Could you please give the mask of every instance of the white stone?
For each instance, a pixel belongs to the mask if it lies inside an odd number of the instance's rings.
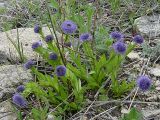
[[[158,80],[156,80],[155,84],[156,88],[158,86],[160,86],[160,81]]]
[[[17,120],[16,112],[15,114],[13,108],[13,107],[9,101],[3,101],[5,102],[1,102],[0,105],[0,120]]]
[[[148,118],[152,116],[158,116],[156,115],[160,114],[160,109],[156,109],[158,110],[142,110],[142,114],[143,114],[145,118]]]
[[[156,90],[160,91],[160,87],[156,87]]]
[[[154,37],[160,36],[160,15],[155,15],[149,16],[145,15],[147,16],[143,16],[136,19],[134,23],[135,26],[137,31],[141,33],[143,35],[145,35],[151,38],[156,38]]]
[[[47,120],[54,120],[54,115],[50,114],[47,116]]]
[[[23,48],[24,54],[28,60],[29,59],[36,58],[36,54],[32,49],[31,47],[33,42],[34,42],[38,41],[42,39],[39,34],[35,33],[34,34],[34,29],[32,28],[20,28],[18,29],[19,33],[19,39],[22,44]],[[7,35],[9,36],[14,43],[17,43],[17,29],[15,29],[5,32],[0,33],[0,51],[2,52],[6,52],[4,53],[8,56],[12,56],[10,57],[14,60],[18,60],[15,58],[19,58],[18,54],[15,48],[8,38]],[[51,34],[49,28],[45,27],[43,27],[43,31],[45,36]],[[57,32],[58,39],[60,39],[61,35],[61,34]]]
[[[140,57],[138,53],[136,52],[131,52],[126,56],[132,60],[135,59],[140,59]]]
[[[128,114],[130,111],[128,109],[124,108],[122,108],[121,111],[122,114]]]
[[[23,70],[25,69],[22,66],[18,65],[4,65],[0,67],[0,99],[4,97],[6,94],[10,94],[16,92],[14,91],[15,85],[17,85],[22,84],[31,80],[32,80],[32,76],[30,72],[30,71]]]
[[[160,76],[160,68],[152,68],[150,71],[150,73],[157,77]]]
[[[5,7],[5,3],[1,2],[0,3],[0,8],[4,8]]]

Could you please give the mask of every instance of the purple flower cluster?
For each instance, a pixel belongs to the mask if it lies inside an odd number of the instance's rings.
[[[81,42],[82,41],[87,41],[92,39],[92,38],[91,34],[87,33],[82,33],[84,34],[81,34],[79,38]]]
[[[21,85],[17,87],[17,92],[23,92],[25,90],[25,86],[23,85]]]
[[[41,46],[42,46],[42,42],[40,41],[36,42],[35,41],[32,45],[32,49],[34,50]]]
[[[65,76],[66,72],[66,67],[62,65],[58,66],[57,65],[56,71],[56,75],[60,77],[61,76]]]
[[[47,35],[45,38],[45,40],[48,44],[48,42],[52,42],[53,40],[53,35]]]
[[[72,34],[77,30],[77,26],[74,22],[70,20],[68,20],[64,21],[61,25],[61,28],[64,33],[67,34]]]
[[[49,58],[51,60],[57,60],[58,59],[58,55],[55,53],[50,53]]]
[[[25,70],[26,69],[29,69],[34,65],[34,61],[32,60],[28,60],[24,65]]]
[[[37,24],[34,26],[34,32],[36,33],[40,33],[42,30],[41,26]]]
[[[124,39],[124,35],[121,33],[117,31],[113,31],[115,32],[111,32],[110,35],[111,38],[117,40],[123,40]]]
[[[133,41],[138,44],[142,44],[144,40],[144,39],[141,35],[137,35],[133,37]]]
[[[147,76],[141,75],[143,76],[138,77],[137,80],[137,85],[142,91],[146,91],[149,90],[150,86],[151,88],[151,83],[152,83],[150,78]]]
[[[22,108],[27,107],[27,101],[18,93],[17,93],[13,95],[12,99],[13,103]]]
[[[125,43],[121,41],[117,41],[117,42],[113,44],[113,48],[116,53],[119,54],[124,54],[126,51],[126,47]]]

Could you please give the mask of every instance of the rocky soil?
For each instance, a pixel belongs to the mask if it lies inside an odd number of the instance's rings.
[[[15,114],[13,114],[11,103],[11,96],[16,92],[15,89],[18,85],[24,84],[29,81],[32,80],[32,76],[29,70],[26,71],[23,67],[23,65],[17,65],[17,63],[12,61],[19,61],[19,57],[16,50],[13,45],[10,41],[9,39],[13,40],[14,43],[18,42],[17,41],[17,30],[15,29],[12,30],[4,32],[0,32],[0,103],[0,119],[5,120],[14,120],[15,116]],[[28,59],[35,59],[38,57],[32,49],[31,46],[33,42],[40,40],[40,36],[39,35],[34,33],[33,28],[20,28],[18,29],[19,33],[19,39],[23,46],[24,54],[27,60]],[[42,29],[45,35],[47,35],[51,33],[47,27],[43,27],[43,29]],[[60,35],[57,31],[57,34],[60,38]],[[6,111],[10,110],[9,111],[9,112]]]
[[[16,120],[16,116],[12,108],[11,99],[10,99],[13,93],[15,93],[15,89],[18,85],[23,84],[24,84],[30,80],[32,80],[32,76],[30,72],[23,69],[23,65],[20,65],[14,64],[10,61],[19,61],[19,57],[16,50],[9,40],[11,38],[16,44],[17,40],[17,31],[18,30],[14,29],[6,32],[0,32],[0,86],[0,120]],[[146,68],[148,72],[152,77],[153,81],[153,85],[155,89],[146,93],[143,93],[139,92],[138,96],[142,96],[138,99],[145,102],[149,102],[151,103],[146,103],[143,108],[142,102],[135,107],[139,107],[142,111],[144,116],[147,120],[153,120],[152,118],[154,118],[154,120],[158,120],[160,119],[160,112],[159,107],[160,103],[160,92],[159,94],[160,88],[160,64],[159,55],[155,61],[156,61],[154,65],[150,65],[150,66]],[[135,20],[135,24],[136,30],[142,34],[145,38],[148,38],[145,40],[151,40],[156,42],[160,42],[160,15],[155,15],[153,16],[143,16]],[[24,54],[26,57],[26,59],[36,59],[37,55],[32,51],[31,46],[33,42],[40,40],[40,36],[39,35],[34,33],[32,28],[20,28],[18,29],[19,33],[19,39],[23,46]],[[141,52],[139,53],[136,51],[129,54],[128,57],[132,62],[145,60],[141,57]],[[5,7],[6,1],[7,0],[0,0],[0,7]],[[44,27],[43,30],[45,34],[46,35],[50,34],[50,32],[48,28]],[[139,63],[141,62],[139,62],[133,66],[139,68]],[[59,38],[62,36],[58,33]],[[122,114],[124,110],[122,110]]]

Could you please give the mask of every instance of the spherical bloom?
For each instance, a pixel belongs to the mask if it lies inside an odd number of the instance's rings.
[[[13,95],[12,99],[13,103],[22,108],[23,108],[27,106],[27,101],[19,94],[17,93]]]
[[[57,60],[58,56],[56,53],[50,53],[49,58],[51,60]]]
[[[32,45],[32,49],[34,50],[39,47],[42,46],[42,42],[40,41],[36,42],[35,41]]]
[[[62,31],[66,34],[71,34],[75,32],[77,30],[77,26],[74,22],[70,20],[67,20],[63,22],[61,26]]]
[[[40,25],[36,24],[34,27],[34,32],[36,33],[40,33],[42,29]]]
[[[34,64],[33,60],[31,60],[27,61],[24,65],[25,70],[26,69],[30,69]]]
[[[124,39],[124,35],[121,33],[117,31],[112,32],[110,33],[110,37],[113,39],[119,40],[123,40]]]
[[[25,86],[23,85],[21,85],[17,87],[17,92],[23,92],[25,90]]]
[[[138,77],[137,82],[137,86],[143,91],[145,91],[149,89],[151,85],[152,82],[151,81],[148,76],[145,76],[141,75],[143,76]]]
[[[45,38],[45,40],[48,44],[48,42],[52,42],[53,40],[53,35],[47,35]]]
[[[57,76],[65,76],[66,72],[66,67],[61,65],[56,68],[56,72]]]
[[[68,47],[71,47],[72,43],[70,42],[65,42],[64,45]]]
[[[142,44],[144,40],[144,39],[141,35],[137,35],[133,37],[133,41],[138,44]]]
[[[126,45],[121,41],[117,41],[117,42],[113,44],[114,51],[118,54],[124,54],[126,51]]]
[[[93,39],[92,38],[91,34],[87,33],[82,33],[84,34],[81,34],[79,39],[81,40],[79,41],[85,41]]]

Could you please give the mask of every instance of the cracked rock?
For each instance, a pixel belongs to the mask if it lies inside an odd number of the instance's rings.
[[[19,65],[4,65],[0,67],[0,99],[4,98],[3,99],[5,98],[3,97],[7,98],[6,94],[7,95],[9,95],[14,93],[15,92],[14,88],[16,87],[14,86],[17,86],[21,84],[23,84],[31,80],[32,80],[32,76],[30,72],[23,69],[23,67]]]
[[[159,18],[160,20],[160,15],[158,14],[159,15],[146,16],[148,15],[140,17],[135,20],[134,24],[136,28],[136,30],[142,34],[143,35],[147,36],[151,38],[155,38],[159,36],[160,36],[160,23]]]

